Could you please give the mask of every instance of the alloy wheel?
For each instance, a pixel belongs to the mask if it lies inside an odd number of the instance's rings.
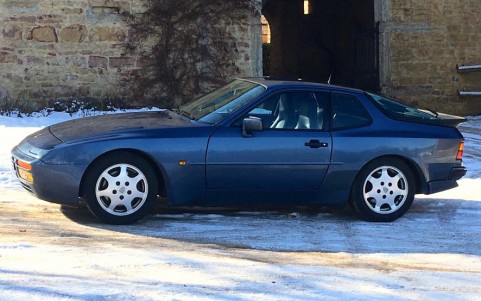
[[[98,178],[95,188],[95,192],[96,198],[101,208],[110,214],[117,216],[123,216],[132,214],[141,208],[145,202],[148,196],[148,183],[147,178],[141,170],[130,164],[116,164],[105,169]]]
[[[408,181],[406,176],[398,169],[392,166],[382,166],[375,169],[367,176],[363,186],[364,201],[369,209],[378,214],[390,214],[397,211],[398,209],[402,207],[406,200],[409,192]]]

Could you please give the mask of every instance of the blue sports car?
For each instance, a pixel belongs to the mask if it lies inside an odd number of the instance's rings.
[[[176,110],[138,113],[126,113],[93,117],[64,122],[43,129],[27,137],[11,151],[16,174],[24,187],[39,198],[47,201],[76,206],[84,204],[102,221],[114,224],[132,223],[147,215],[161,196],[166,197],[170,207],[228,207],[257,209],[261,208],[350,204],[363,220],[384,222],[393,221],[405,214],[412,204],[415,194],[429,194],[456,187],[456,181],[467,173],[462,161],[464,139],[457,127],[464,118],[409,107],[385,97],[353,89],[314,83],[260,79],[238,79]]]

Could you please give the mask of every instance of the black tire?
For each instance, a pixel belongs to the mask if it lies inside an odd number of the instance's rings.
[[[354,209],[363,219],[373,222],[391,222],[399,218],[405,214],[411,206],[414,199],[414,193],[416,190],[413,172],[407,164],[398,159],[383,158],[369,163],[363,167],[357,176],[351,190],[350,199],[350,203]]]
[[[92,167],[87,170],[84,180],[82,195],[86,200],[87,206],[92,213],[102,221],[111,224],[130,224],[135,222],[144,217],[151,212],[157,197],[158,189],[158,181],[156,173],[147,160],[141,157],[128,152],[118,152],[107,156],[94,163]]]

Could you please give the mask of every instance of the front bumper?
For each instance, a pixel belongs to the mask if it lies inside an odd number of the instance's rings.
[[[79,205],[79,188],[82,176],[87,166],[81,165],[57,165],[47,164],[42,161],[27,155],[21,151],[17,146],[12,151],[12,162],[15,173],[19,180],[23,188],[34,195],[38,198],[46,201],[76,207]],[[22,167],[18,163],[18,159],[31,165],[31,180],[26,177]]]

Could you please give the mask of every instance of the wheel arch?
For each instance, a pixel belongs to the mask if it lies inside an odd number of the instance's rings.
[[[151,156],[144,152],[137,149],[122,148],[124,149],[117,149],[111,150],[100,155],[91,162],[87,167],[82,175],[78,193],[79,197],[83,197],[81,192],[84,191],[85,177],[88,172],[96,163],[113,154],[118,153],[126,153],[126,154],[138,156],[148,161],[154,170],[157,177],[158,185],[158,190],[157,195],[167,197],[167,186],[165,180],[166,179],[165,174],[162,168]]]
[[[415,192],[416,194],[424,192],[426,189],[426,179],[421,169],[417,163],[410,159],[406,157],[399,155],[384,155],[372,159],[364,164],[359,170],[356,175],[355,179],[357,179],[361,170],[365,168],[369,164],[375,161],[382,160],[398,160],[404,163],[409,167],[415,178],[415,183],[416,187]],[[351,184],[354,185],[355,181]]]

